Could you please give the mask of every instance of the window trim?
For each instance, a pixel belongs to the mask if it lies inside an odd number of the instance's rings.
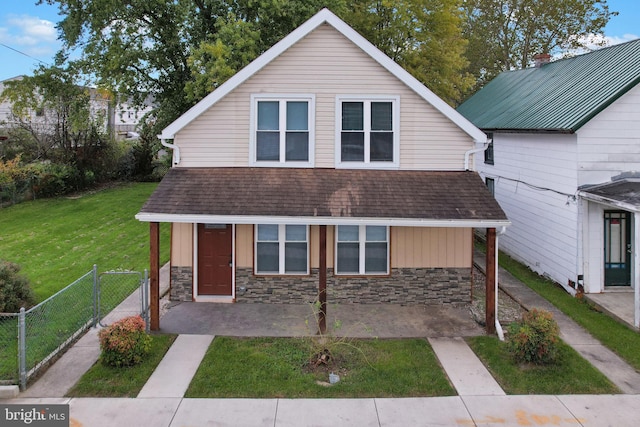
[[[310,229],[309,225],[305,225],[306,235],[306,272],[286,272],[285,267],[285,250],[287,241],[286,238],[286,225],[301,225],[299,224],[266,224],[255,224],[254,229],[254,275],[267,276],[304,276],[310,274]],[[274,225],[278,226],[278,256],[279,272],[262,272],[258,271],[258,243],[260,242],[258,238],[258,231],[259,225]]]
[[[390,226],[371,225],[361,224],[358,227],[358,238],[359,260],[359,271],[342,273],[338,272],[338,244],[342,242],[339,241],[339,233],[338,229],[341,225],[336,225],[334,228],[335,239],[334,237],[334,275],[343,277],[346,276],[389,276],[391,267],[390,252]],[[366,226],[385,227],[386,231],[386,271],[384,272],[367,273],[365,270],[366,258]],[[379,241],[371,241],[374,242],[381,242]],[[346,241],[342,243],[347,243]]]
[[[400,166],[400,95],[337,95],[335,105],[335,164],[336,168],[365,169],[398,169]],[[342,161],[341,157],[342,109],[342,102],[363,102],[369,104],[369,109],[365,107],[365,111],[369,111],[369,115],[365,117],[365,158],[363,162],[355,161]],[[370,126],[370,102],[392,102],[393,162],[379,161],[370,161]]]
[[[251,94],[250,119],[250,123],[249,130],[250,134],[249,165],[257,167],[313,167],[315,160],[315,94]],[[308,151],[309,157],[307,161],[286,161],[285,154],[286,146],[283,140],[286,133],[286,127],[279,129],[280,137],[280,161],[258,161],[257,158],[257,107],[259,101],[278,101],[281,109],[286,109],[286,101],[308,101],[308,124],[309,140]],[[286,123],[286,115],[280,118],[280,123]]]

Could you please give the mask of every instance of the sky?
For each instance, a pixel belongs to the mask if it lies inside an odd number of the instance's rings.
[[[51,65],[54,56],[61,44],[57,39],[57,32],[55,25],[60,19],[57,6],[51,6],[47,4],[35,5],[36,0],[0,0],[1,7],[0,12],[0,81],[20,75],[30,75],[41,62]],[[605,35],[611,45],[635,39],[640,37],[640,0],[608,0],[610,11],[618,11],[619,15],[611,19],[605,29]]]

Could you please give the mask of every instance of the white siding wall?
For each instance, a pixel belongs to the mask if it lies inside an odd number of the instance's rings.
[[[576,158],[577,154],[575,135],[505,134],[494,133],[494,165],[485,165],[480,158],[477,163],[483,177],[495,178],[496,198],[512,223],[500,240],[500,247],[515,258],[531,267],[536,272],[547,275],[562,285],[567,285],[568,280],[577,280],[577,266],[578,212],[577,203],[565,195],[557,193],[575,194],[577,182]]]
[[[640,84],[620,98],[577,131],[578,139],[579,185],[606,183],[612,177],[626,171],[640,171]]]
[[[312,93],[316,95],[316,124],[315,167],[335,167],[335,109],[336,95],[347,94],[372,95],[400,95],[400,168],[406,169],[461,170],[464,166],[464,152],[474,147],[471,138],[435,109],[330,26],[324,24],[262,69],[177,134],[174,142],[181,148],[182,167],[197,167],[249,166],[249,136],[250,94],[305,94]]]

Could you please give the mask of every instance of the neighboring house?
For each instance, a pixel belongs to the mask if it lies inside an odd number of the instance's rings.
[[[283,39],[166,128],[159,137],[173,150],[174,165],[136,217],[151,224],[151,248],[152,328],[158,329],[158,222],[171,222],[171,298],[185,301],[297,303],[315,302],[325,289],[331,303],[456,304],[470,302],[472,271],[473,229],[479,226],[493,235],[510,223],[473,168],[473,154],[483,151],[487,136],[328,10],[324,9]]]
[[[110,130],[115,137],[121,139],[137,137],[138,126],[145,114],[153,109],[153,98],[148,98],[141,107],[134,106],[128,101],[120,101],[113,107],[110,94],[93,88],[85,88],[89,91],[90,99],[90,112],[93,118],[103,121],[104,131]],[[57,120],[55,111],[31,110],[27,119],[39,130],[46,131],[48,124]],[[7,100],[3,100],[0,104],[0,128],[12,125],[15,121],[12,111],[12,104]],[[0,95],[3,91],[7,81],[20,80],[24,76],[18,76],[0,82]]]
[[[493,141],[479,170],[513,224],[500,243],[504,250],[539,273],[549,277],[573,293],[582,288],[587,294],[635,288],[635,326],[639,322],[640,256],[640,177],[637,173],[640,169],[640,39],[571,58],[540,64],[533,68],[502,73],[458,108],[459,112],[492,137]]]

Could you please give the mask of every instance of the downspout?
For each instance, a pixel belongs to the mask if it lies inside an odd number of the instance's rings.
[[[504,334],[503,330],[499,321],[498,310],[498,293],[499,289],[498,282],[498,276],[499,264],[498,260],[499,252],[499,236],[505,233],[506,227],[503,226],[496,230],[495,258],[495,285],[494,283],[495,289],[494,293],[495,295],[495,308],[496,312],[495,319],[495,329],[500,341],[504,341]]]
[[[158,136],[161,142],[161,145],[168,148],[172,150],[172,166],[178,165],[180,162],[180,150],[178,146],[174,144],[169,143],[159,135]]]
[[[486,141],[488,142],[483,143],[483,147],[479,148],[476,148],[466,151],[464,157],[464,167],[465,171],[469,171],[470,156],[476,153],[483,152],[487,149],[489,144],[492,141],[488,140]]]

